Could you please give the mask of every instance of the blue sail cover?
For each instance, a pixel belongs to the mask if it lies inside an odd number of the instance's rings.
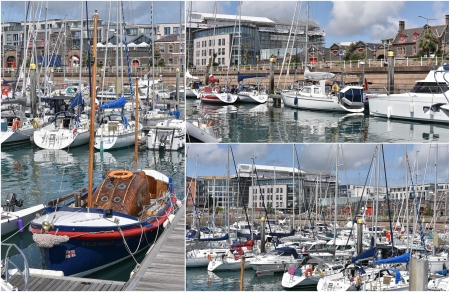
[[[237,231],[237,237],[241,237],[243,238],[250,239],[252,236],[251,234],[247,233],[243,233],[239,231]],[[256,240],[260,240],[261,238],[259,234],[258,235],[254,234],[253,233],[253,239]]]
[[[295,230],[292,230],[292,231],[288,233],[278,232],[270,232],[269,235],[271,236],[275,236],[279,238],[290,236],[293,236],[295,234]]]
[[[238,74],[238,82],[240,82],[245,79],[250,78],[262,77],[263,78],[267,77],[267,74],[241,74],[239,71]]]
[[[375,247],[373,247],[368,250],[363,252],[359,255],[351,259],[352,263],[355,263],[361,260],[364,260],[369,258],[373,258],[375,256],[376,252],[376,251]]]
[[[401,274],[398,270],[394,269],[389,269],[389,270],[394,272],[396,276],[395,277],[395,284],[397,284],[401,281],[404,281],[404,279],[401,275]]]
[[[103,104],[98,107],[101,109],[119,108],[123,108],[125,106],[126,102],[126,98],[122,96],[122,97],[114,101],[108,102],[110,103]]]
[[[83,102],[82,95],[79,91],[79,93],[77,93],[71,101],[71,102],[69,106],[69,108],[75,108],[77,106],[82,104]]]
[[[406,253],[400,256],[385,259],[375,260],[374,263],[377,264],[381,264],[398,263],[408,263],[410,259],[410,253]]]
[[[287,255],[291,255],[296,259],[298,259],[298,254],[294,248],[288,247],[279,247],[281,248],[276,248],[275,251],[279,254]]]
[[[194,239],[195,241],[204,242],[215,241],[219,241],[228,240],[229,238],[228,232],[226,235],[221,237],[215,238],[206,238]]]
[[[186,238],[191,238],[189,239],[195,238],[195,237],[197,233],[197,231],[193,229],[189,230],[186,234]]]

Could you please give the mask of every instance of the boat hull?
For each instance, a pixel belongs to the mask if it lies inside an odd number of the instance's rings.
[[[287,272],[283,274],[282,282],[282,286],[285,288],[303,287],[306,286],[315,286],[317,285],[320,278],[320,276],[310,276],[306,277],[302,275],[302,276],[291,275]]]
[[[223,104],[230,104],[235,103],[238,97],[237,96],[229,93],[215,93],[209,92],[211,93],[207,93],[203,92],[205,93],[201,93],[200,98],[202,102],[212,103]]]
[[[243,93],[239,93],[238,96],[238,100],[239,102],[248,103],[254,103],[261,104],[266,103],[268,99],[268,95],[267,94],[263,94],[257,93],[256,94],[250,93],[247,94]]]
[[[80,146],[89,143],[89,130],[78,130],[75,135],[71,130],[62,129],[64,130],[52,130],[40,129],[42,130],[35,131],[33,136],[35,144],[42,149],[55,150],[63,149]]]
[[[282,94],[281,96],[285,106],[293,108],[314,110],[325,111],[344,112],[361,113],[364,111],[364,107],[358,108],[347,108],[341,105],[334,99],[323,98],[313,97],[306,97],[298,95],[298,96],[287,94]],[[295,105],[295,100],[297,101]]]
[[[189,142],[212,143],[218,143],[221,142],[205,130],[201,129],[194,124],[190,122],[186,122],[186,132],[188,137],[185,139]],[[194,123],[198,124],[197,122]],[[206,127],[209,128],[211,127]]]
[[[240,258],[236,259],[232,258],[227,258],[222,261],[223,260],[213,260],[209,262],[208,267],[208,271],[222,271],[239,270],[241,269],[242,261]],[[246,259],[244,266],[245,269],[251,269],[250,263],[251,262],[247,260],[247,256]]]
[[[437,95],[433,98],[429,95],[426,96],[417,94],[416,95],[410,94],[395,94],[393,95],[380,95],[369,98],[369,107],[371,115],[380,117],[418,121],[422,122],[443,123],[449,124],[449,113],[448,109],[441,109],[437,112],[430,110],[426,111],[426,108],[430,108],[434,104],[442,103],[448,105],[448,101],[444,98]]]
[[[3,146],[13,145],[23,143],[30,142],[30,136],[25,134],[20,131],[12,131],[10,130],[5,132],[1,132],[1,141],[0,145]]]
[[[40,204],[35,206],[14,212],[10,212],[2,211],[1,224],[1,234],[2,236],[9,233],[15,232],[19,230],[18,223],[18,218],[22,218],[23,226],[25,226],[32,220],[36,217],[36,213],[39,213],[46,207],[42,204]]]

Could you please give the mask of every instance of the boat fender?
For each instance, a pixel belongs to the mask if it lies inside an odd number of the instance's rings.
[[[234,260],[237,260],[235,261],[239,260],[239,256],[237,255],[235,255],[234,258]]]
[[[210,262],[212,259],[212,258],[211,254],[208,254],[207,257]]]
[[[296,96],[294,99],[294,105],[297,105],[298,103],[298,99]]]
[[[410,112],[413,113],[414,113],[414,102],[411,102],[410,105]]]
[[[307,268],[305,272],[305,276],[307,277],[309,273],[310,277],[313,273],[313,272],[312,268]]]
[[[323,271],[320,269],[319,268],[318,272],[321,277],[325,276],[324,275]]]
[[[179,200],[177,200],[176,203],[177,207],[180,208],[182,207],[182,202]]]
[[[175,215],[174,214],[170,214],[168,217],[168,221],[169,221],[171,225],[173,221],[175,217]]]
[[[12,130],[16,130],[20,128],[20,121],[16,118],[13,123]]]
[[[31,122],[31,123],[34,129],[35,128],[36,130],[36,128],[40,128],[40,126],[39,122],[35,119],[34,118]]]
[[[387,118],[390,118],[391,114],[391,108],[392,107],[388,106],[387,111]]]
[[[24,225],[23,227],[23,222],[21,218],[18,218],[18,222],[17,220],[19,231],[21,232],[25,231],[23,229]]]
[[[170,223],[169,220],[166,220],[163,224],[163,228],[167,228]]]

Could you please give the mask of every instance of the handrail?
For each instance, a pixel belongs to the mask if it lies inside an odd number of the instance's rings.
[[[8,266],[10,262],[16,269],[17,269],[24,280],[25,285],[23,289],[23,291],[28,291],[28,285],[30,273],[29,268],[28,262],[24,254],[17,246],[18,245],[5,243],[2,242],[1,244],[3,248],[3,246],[8,246],[7,251],[5,255],[4,263],[5,267],[5,282],[7,282],[7,284],[10,277],[8,274]],[[8,255],[12,247],[16,248],[19,253],[20,253],[24,260],[24,270],[22,271],[18,268],[16,264],[9,259]]]

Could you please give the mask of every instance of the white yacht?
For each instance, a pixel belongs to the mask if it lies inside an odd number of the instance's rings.
[[[432,69],[428,74],[424,80],[418,80],[410,92],[398,94],[380,94],[369,98],[369,104],[370,114],[376,116],[390,118],[394,118],[419,121],[426,122],[449,123],[449,68],[447,64],[437,69]]]
[[[186,122],[181,120],[172,119],[162,121],[156,124],[156,126],[149,131],[146,138],[146,142],[147,148],[154,150],[163,150],[176,151],[184,147],[185,143],[186,127]]]

